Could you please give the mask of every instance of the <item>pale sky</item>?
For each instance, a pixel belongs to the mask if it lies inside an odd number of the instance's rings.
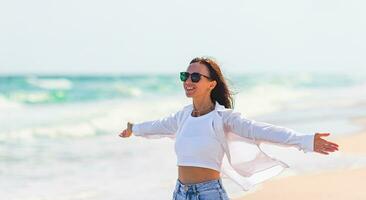
[[[61,1],[47,0],[18,0],[0,1],[0,74],[15,73],[95,73],[163,72],[172,73],[186,68],[193,57],[205,55],[215,57],[220,63],[226,72],[261,70],[302,70],[309,69],[342,70],[366,69],[366,2],[361,0],[285,0],[269,1],[253,0],[224,1],[160,0],[114,0],[97,1],[93,0],[65,0]]]

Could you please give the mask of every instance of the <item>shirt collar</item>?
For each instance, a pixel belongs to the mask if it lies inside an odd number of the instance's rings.
[[[218,111],[224,111],[228,109],[226,108],[224,108],[226,107],[220,104],[216,101],[215,102],[215,110]],[[185,110],[189,110],[187,109],[192,110],[193,108],[193,103],[190,104],[184,107]]]

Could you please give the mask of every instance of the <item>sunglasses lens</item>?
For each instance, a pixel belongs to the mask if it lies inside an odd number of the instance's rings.
[[[186,81],[188,78],[189,74],[186,72],[180,72],[180,80],[182,81]]]
[[[192,82],[196,82],[194,83],[199,82],[200,78],[200,74],[198,73],[193,73],[192,72],[191,77]]]

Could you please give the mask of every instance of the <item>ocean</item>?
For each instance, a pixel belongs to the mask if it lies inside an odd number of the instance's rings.
[[[160,118],[178,110],[183,106],[191,103],[191,99],[186,97],[178,74],[171,74],[56,75],[0,75],[0,199],[15,200],[33,200],[130,199],[138,200],[155,199],[170,199],[172,194],[177,176],[176,160],[172,141],[168,139],[147,139],[138,137],[122,138],[117,135],[126,127],[127,121],[138,122]],[[366,114],[366,72],[315,72],[255,72],[226,74],[229,86],[234,93],[234,108],[249,118],[295,129],[300,133],[331,132],[329,139],[356,133],[364,128],[352,121]],[[366,157],[343,155],[341,150],[329,156],[312,153],[305,154],[294,148],[286,148],[267,144],[262,147],[267,153],[285,161],[291,167],[282,174],[284,176],[334,168],[365,166]],[[232,196],[243,194],[236,185],[224,179],[224,185]]]

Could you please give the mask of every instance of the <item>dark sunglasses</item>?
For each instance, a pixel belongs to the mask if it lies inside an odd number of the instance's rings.
[[[180,80],[184,82],[185,81],[189,78],[189,76],[191,77],[191,81],[195,83],[199,82],[201,78],[201,76],[203,76],[207,78],[207,79],[211,79],[211,78],[205,75],[201,74],[197,72],[193,72],[191,75],[189,72],[180,72]]]

